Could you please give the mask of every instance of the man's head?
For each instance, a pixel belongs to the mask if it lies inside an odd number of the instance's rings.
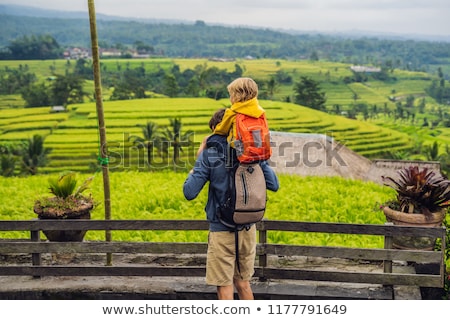
[[[250,78],[242,77],[238,78],[229,84],[227,87],[230,97],[231,103],[242,102],[250,100],[258,96],[258,87],[255,81]]]
[[[226,109],[224,108],[222,109],[220,109],[214,113],[209,122],[209,126],[212,131],[214,131],[215,128],[222,120]]]

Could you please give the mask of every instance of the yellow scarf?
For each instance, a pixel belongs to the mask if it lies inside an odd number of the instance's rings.
[[[228,135],[228,141],[233,143],[233,139],[236,135],[234,123],[235,123],[235,118],[237,113],[239,113],[258,118],[266,111],[259,105],[257,98],[256,97],[252,99],[242,102],[236,102],[229,108],[225,112],[222,120],[216,127],[214,131],[215,134],[224,135]]]

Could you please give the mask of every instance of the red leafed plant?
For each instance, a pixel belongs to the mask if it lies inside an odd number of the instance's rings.
[[[406,213],[422,213],[429,216],[431,213],[440,211],[450,206],[450,180],[447,179],[426,168],[421,169],[417,166],[411,166],[398,170],[398,179],[382,176],[384,184],[394,189],[397,193],[396,199],[389,202],[391,208]]]

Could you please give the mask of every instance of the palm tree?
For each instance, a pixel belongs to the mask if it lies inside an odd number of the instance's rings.
[[[0,175],[7,177],[15,175],[14,174],[16,164],[18,157],[19,154],[20,156],[20,150],[18,150],[16,146],[12,144],[4,143],[6,144],[0,144]]]
[[[445,152],[442,156],[441,162],[441,166],[443,173],[447,176],[449,175],[450,171],[450,147],[447,143],[445,146]]]
[[[159,138],[158,126],[155,122],[148,121],[145,126],[139,125],[142,129],[142,133],[143,137],[133,135],[128,138],[130,142],[131,141],[139,148],[147,148],[147,161],[149,166],[151,165],[153,156],[153,149]]]
[[[187,146],[193,144],[192,139],[193,135],[193,131],[189,130],[182,135],[181,133],[182,123],[180,118],[169,119],[171,129],[167,128],[164,134],[173,147],[174,151],[173,156],[173,163],[176,164],[179,158],[180,151],[183,151],[182,147]]]
[[[274,94],[278,91],[278,84],[275,78],[273,77],[271,77],[267,82],[267,92],[270,100],[274,100],[273,99]]]
[[[35,175],[38,171],[38,167],[47,165],[48,159],[47,157],[51,150],[50,148],[45,148],[44,145],[45,138],[40,135],[36,134],[32,138],[25,142],[23,149],[21,150],[22,162],[23,170],[31,175]]]
[[[15,157],[11,154],[1,154],[0,157],[0,175],[7,177],[15,175],[14,174],[16,160]]]
[[[437,141],[434,141],[432,145],[429,145],[425,146],[424,151],[427,158],[427,160],[434,161],[439,161],[441,160],[441,156],[439,154],[439,145]]]

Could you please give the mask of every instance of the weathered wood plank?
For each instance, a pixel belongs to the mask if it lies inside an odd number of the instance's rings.
[[[258,223],[259,228],[267,230],[278,230],[287,231],[308,232],[330,233],[345,234],[356,234],[396,236],[420,236],[441,237],[446,232],[444,228],[419,227],[388,225],[351,224],[345,223],[334,223],[312,222],[284,221],[265,220]]]
[[[157,267],[145,266],[141,267],[131,266],[50,266],[0,266],[0,276],[7,276],[46,276],[116,276],[171,276],[194,277],[201,277],[205,276],[205,267],[193,267],[189,266],[181,267]]]
[[[5,254],[18,253],[127,253],[131,253],[178,254],[182,253],[189,254],[197,254],[206,253],[207,247],[207,243],[181,243],[149,242],[62,242],[24,242],[2,242],[0,252]]]
[[[0,221],[0,231],[19,231],[50,230],[208,230],[210,224],[205,220],[86,220],[82,219],[74,220],[59,220],[47,219],[45,220],[10,220]]]
[[[345,259],[364,260],[377,261],[390,260],[394,260],[436,263],[441,263],[442,253],[438,251],[417,251],[413,250],[409,251],[405,250],[385,249],[354,248],[334,247],[303,246],[266,244],[264,247],[267,254],[283,256],[308,256],[330,258],[336,257]]]
[[[390,273],[369,273],[351,272],[329,271],[306,270],[296,269],[264,268],[266,269],[258,269],[258,276],[264,276],[270,279],[285,279],[300,280],[323,281],[339,282],[358,283],[383,284],[386,285],[407,285],[429,287],[442,287],[442,281],[439,275],[408,274]]]
[[[0,231],[9,231],[60,230],[208,230],[208,222],[205,220],[81,220],[8,220],[0,221]],[[265,220],[257,224],[258,229],[263,230],[280,230],[287,231],[350,234],[384,235],[389,236],[419,236],[442,237],[445,232],[443,228],[412,227],[406,226],[374,225],[335,223],[284,221]]]
[[[131,253],[174,254],[199,254],[206,253],[207,247],[207,243],[184,243],[128,242],[33,242],[29,241],[9,242],[3,241],[1,247],[0,252],[4,254],[23,253]],[[279,245],[267,244],[265,245],[257,244],[257,254],[260,255],[268,254],[282,256],[305,256],[377,261],[390,260],[410,261],[432,263],[441,263],[442,253],[438,251],[413,251],[389,249],[348,248],[338,247],[297,246],[291,245]]]
[[[158,267],[112,266],[108,267],[98,266],[37,266],[33,267],[19,266],[0,266],[0,275],[5,276],[11,275],[46,276],[173,276],[196,277],[205,275],[205,267]],[[281,269],[267,268],[263,269],[256,267],[256,271],[255,276],[262,276],[272,279],[283,279],[300,280],[363,283],[393,285],[405,285],[435,287],[442,287],[441,279],[439,275],[418,275],[391,273],[393,274],[326,271],[290,269]]]

